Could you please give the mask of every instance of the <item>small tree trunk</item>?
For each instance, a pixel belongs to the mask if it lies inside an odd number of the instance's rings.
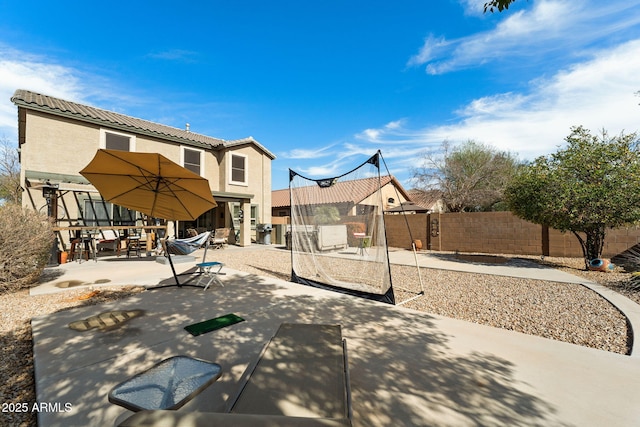
[[[605,231],[605,226],[601,224],[584,231],[586,235],[586,240],[581,237],[577,232],[573,231],[574,234],[580,242],[585,262],[585,270],[589,268],[589,262],[594,259],[600,258],[604,247]]]
[[[585,263],[585,270],[588,270],[589,264],[589,260],[587,254],[586,242],[585,241],[576,231],[572,231],[572,232],[576,237],[580,243],[583,254],[583,258]]]

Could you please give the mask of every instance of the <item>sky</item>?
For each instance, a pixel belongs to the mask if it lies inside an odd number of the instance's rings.
[[[454,145],[472,140],[530,161],[561,149],[573,126],[581,125],[596,134],[605,128],[611,135],[640,131],[640,0],[518,0],[504,13],[483,13],[484,0],[322,1],[155,1],[101,2],[72,1],[0,0],[0,139],[17,142],[17,107],[9,100],[16,89],[25,89],[183,129],[189,122],[191,131],[229,141],[251,136],[277,156],[272,165],[272,189],[287,188],[289,168],[309,178],[328,178],[350,171],[380,149],[386,168],[408,188],[412,188],[412,174],[426,156],[439,152],[445,140]]]

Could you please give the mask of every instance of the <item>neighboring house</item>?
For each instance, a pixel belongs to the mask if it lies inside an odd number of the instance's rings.
[[[271,222],[271,161],[276,157],[252,137],[239,140],[228,141],[191,132],[188,127],[184,130],[24,90],[17,90],[11,100],[18,108],[20,177],[24,192],[23,205],[42,211],[49,211],[59,227],[77,225],[141,225],[142,215],[103,201],[93,187],[79,173],[92,159],[99,148],[159,153],[206,178],[218,206],[192,222],[178,222],[177,237],[182,237],[187,228],[194,228],[200,231],[226,227],[234,228],[240,238],[237,243],[242,246],[249,245],[257,222]],[[49,207],[44,195],[49,188],[54,201]]]
[[[378,205],[376,194],[378,187],[378,177],[347,181],[339,181],[332,186],[318,193],[317,197],[311,198],[318,200],[318,204],[327,204],[334,205],[342,215],[355,215]],[[380,177],[380,189],[385,211],[398,206],[409,199],[409,196],[397,179],[389,175]],[[273,191],[271,196],[272,208],[272,216],[277,217],[290,216],[291,212],[289,188]]]
[[[418,206],[426,209],[430,212],[438,212],[442,213],[445,209],[444,203],[442,199],[442,192],[438,190],[429,190],[427,191],[415,189],[412,189],[408,191],[409,198],[414,204]]]

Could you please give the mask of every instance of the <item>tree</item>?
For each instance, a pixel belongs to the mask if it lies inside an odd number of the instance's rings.
[[[320,206],[314,209],[314,213],[316,220],[317,224],[334,224],[340,221],[340,215],[339,211],[336,207],[332,206]]]
[[[442,192],[444,202],[448,211],[453,212],[492,210],[503,198],[503,192],[518,166],[518,160],[512,155],[506,152],[501,152],[492,147],[469,140],[460,146],[452,148],[449,142],[445,141],[442,146],[441,154],[427,153],[424,157],[422,166],[413,171],[413,178],[420,189],[436,189]]]
[[[0,200],[4,200],[8,202],[16,203],[20,203],[22,191],[20,184],[20,172],[19,161],[16,149],[10,143],[7,138],[3,137],[0,140]]]
[[[490,1],[485,3],[484,6],[484,12],[485,14],[488,10],[489,11],[493,13],[495,8],[496,8],[501,12],[506,9],[508,9],[509,5],[515,1],[516,0],[492,0]]]
[[[520,169],[505,193],[507,204],[514,214],[528,221],[573,233],[580,242],[587,269],[589,260],[600,258],[603,248],[606,229],[618,227],[640,221],[640,163],[639,142],[636,133],[610,137],[604,129],[601,135],[591,135],[590,131],[579,126],[571,128],[571,134],[565,139],[568,145],[554,154],[537,158],[534,162]]]

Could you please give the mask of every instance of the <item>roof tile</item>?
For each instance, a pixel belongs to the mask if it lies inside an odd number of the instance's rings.
[[[233,141],[228,141],[149,121],[61,99],[21,89],[17,89],[10,101],[20,106],[39,110],[74,118],[79,120],[103,122],[108,125],[155,134],[161,137],[166,137],[194,143],[208,145],[214,148],[229,147],[244,144],[253,144],[257,146],[272,158],[276,157],[251,137]]]
[[[378,177],[371,177],[357,180],[338,181],[330,187],[322,188],[315,184],[308,186],[296,188],[299,201],[311,204],[329,204],[348,203],[357,204],[378,190]],[[290,198],[289,189],[272,190],[272,207],[277,208],[290,207]],[[380,176],[380,186],[386,185],[392,181],[403,191],[400,185],[394,177],[389,175]]]

